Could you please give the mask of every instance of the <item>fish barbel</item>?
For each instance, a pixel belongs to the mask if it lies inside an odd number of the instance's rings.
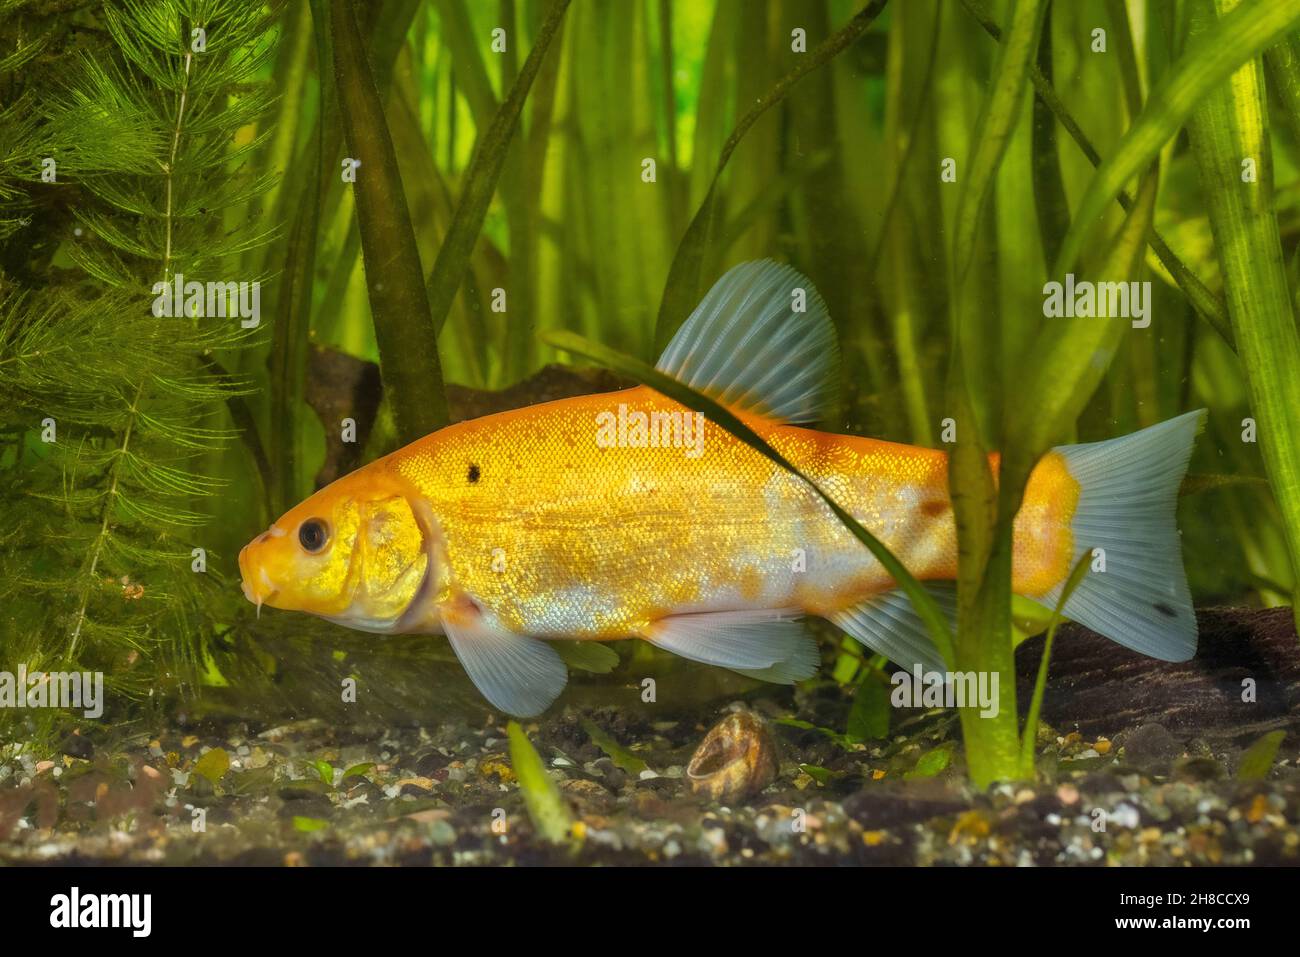
[[[385,634],[443,633],[485,698],[505,712],[526,716],[543,711],[565,687],[566,667],[546,639],[643,639],[684,657],[779,683],[807,678],[819,666],[818,648],[797,620],[820,615],[900,666],[944,670],[944,663],[902,589],[807,484],[699,414],[646,387],[551,402],[451,425],[339,479],[289,511],[239,553],[245,595],[259,605],[314,614],[352,628]],[[834,392],[837,359],[835,331],[813,286],[792,268],[765,261],[737,266],[721,278],[673,339],[657,368],[722,402],[883,542],[950,615],[954,614],[957,547],[945,452],[800,427],[820,417]],[[1204,413],[1196,411],[1123,438],[1053,449],[1034,468],[1013,527],[1013,591],[1052,605],[1080,554],[1100,548],[1106,571],[1085,577],[1063,609],[1066,615],[1136,651],[1166,660],[1185,660],[1195,652],[1196,627],[1173,520],[1176,497]]]

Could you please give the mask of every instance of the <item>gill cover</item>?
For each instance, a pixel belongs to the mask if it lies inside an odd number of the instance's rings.
[[[351,578],[355,583],[350,608],[339,618],[340,622],[364,630],[392,630],[422,594],[426,583],[426,575],[433,566],[425,542],[425,536],[406,497],[396,494],[385,498],[363,502],[359,509],[360,525],[351,562]]]

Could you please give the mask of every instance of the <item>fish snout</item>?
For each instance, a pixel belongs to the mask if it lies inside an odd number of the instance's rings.
[[[264,566],[257,560],[256,549],[271,536],[265,531],[239,551],[238,562],[241,575],[241,588],[247,600],[257,605],[259,613],[262,604],[273,599],[278,593],[278,586],[268,575]]]

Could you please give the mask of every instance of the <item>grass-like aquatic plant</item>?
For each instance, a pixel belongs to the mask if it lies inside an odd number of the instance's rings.
[[[447,424],[446,400],[437,348],[437,336],[423,282],[423,274],[393,143],[384,118],[382,101],[370,68],[352,2],[331,0],[329,7],[329,30],[340,115],[350,153],[345,163],[367,167],[366,175],[356,177],[354,193],[359,231],[368,272],[367,286],[386,389],[402,442],[409,442]]]
[[[1261,453],[1279,509],[1293,568],[1300,571],[1300,438],[1294,425],[1300,404],[1300,338],[1294,308],[1294,285],[1288,278],[1274,203],[1275,161],[1270,141],[1263,59],[1254,56],[1199,102],[1188,126],[1208,203],[1209,216],[1223,277],[1226,299],[1238,353],[1243,362],[1252,413],[1258,424]],[[1227,25],[1249,23],[1237,2],[1191,3],[1192,35],[1204,50],[1218,46]],[[1283,39],[1274,64],[1282,89],[1291,90],[1300,79],[1295,61],[1288,56],[1295,42],[1293,37]],[[1277,30],[1296,22],[1297,7],[1279,4],[1268,12]],[[1283,100],[1289,110],[1295,101]]]
[[[867,531],[806,477],[841,520],[889,569],[922,614],[936,644],[955,670],[1012,673],[1011,525],[1036,460],[1056,442],[1065,439],[1116,354],[1126,325],[1085,318],[1043,329],[1023,344],[1021,359],[1028,378],[982,376],[968,371],[965,342],[987,334],[988,324],[973,314],[987,305],[974,287],[985,280],[971,267],[977,256],[980,219],[1022,112],[1046,4],[1023,0],[1010,6],[1010,29],[996,33],[1002,39],[961,178],[949,255],[949,303],[952,318],[948,400],[958,435],[949,471],[960,542],[959,619],[955,639],[922,588]],[[1087,189],[1079,214],[1061,241],[1054,269],[1057,276],[1074,267],[1085,227],[1094,220],[1098,207],[1121,192],[1124,183],[1140,164],[1151,159],[1185,119],[1198,94],[1259,54],[1298,16],[1295,10],[1274,9],[1268,17],[1240,15],[1206,40],[1203,31],[1142,108],[1131,59],[1125,62],[1130,106],[1140,115],[1122,142],[1127,150],[1104,162]],[[975,708],[961,709],[971,776],[981,784],[1033,773],[1032,741],[1057,618],[1052,615],[1030,717],[1023,735],[1019,734],[1014,682],[1002,682],[1000,707],[994,719],[979,716]],[[709,400],[669,381],[646,365],[564,334],[548,341],[613,367],[703,412],[719,425],[792,472],[799,472],[741,423]],[[1141,269],[1141,254],[1152,236],[1158,168],[1151,167],[1096,274],[1100,281],[1124,281]],[[1256,377],[1272,383],[1283,403],[1300,377],[1269,378],[1291,355],[1295,324],[1284,280],[1265,283],[1255,295],[1260,306],[1281,301],[1286,322],[1268,322],[1266,307],[1259,320],[1279,345],[1279,362],[1255,362]],[[691,261],[715,216],[711,189],[685,238]],[[1221,165],[1233,165],[1226,157],[1251,154],[1243,143],[1217,142],[1205,152]],[[1245,233],[1216,224],[1244,201],[1231,192],[1213,192],[1230,211],[1214,213],[1215,226],[1234,238]],[[1279,244],[1276,226],[1253,220],[1266,254]],[[1287,500],[1291,460],[1283,454],[1280,466],[1281,498]],[[1255,119],[1254,153],[1260,153],[1260,105],[1247,115]],[[988,451],[1004,450],[996,478],[989,469]],[[1214,314],[1204,296],[1189,295],[1202,314]],[[1285,446],[1288,430],[1272,428],[1272,442]],[[1131,39],[1126,19],[1117,32],[1121,42]],[[1243,258],[1241,289],[1246,289],[1250,268]],[[1250,201],[1268,210],[1267,192]],[[1265,261],[1280,266],[1281,254],[1267,254]],[[1111,15],[1126,18],[1123,7],[1111,5]],[[665,293],[665,302],[681,292],[672,286]]]
[[[507,729],[512,767],[521,787],[527,810],[535,828],[543,839],[553,843],[560,844],[573,841],[573,817],[554,782],[548,776],[545,764],[521,726],[516,721],[509,721]]]

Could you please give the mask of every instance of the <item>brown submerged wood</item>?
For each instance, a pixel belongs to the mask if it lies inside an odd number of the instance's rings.
[[[1178,735],[1247,743],[1268,731],[1300,722],[1300,646],[1289,607],[1269,609],[1207,608],[1197,610],[1200,637],[1197,656],[1184,663],[1163,662],[1134,653],[1078,625],[1066,624],[1057,633],[1043,708],[1043,719],[1059,731],[1079,730],[1085,735],[1109,735],[1148,723],[1159,723]],[[1028,640],[1017,650],[1017,685],[1023,701],[1029,695],[1042,647],[1041,637]],[[1243,702],[1243,681],[1255,681],[1255,702]]]

